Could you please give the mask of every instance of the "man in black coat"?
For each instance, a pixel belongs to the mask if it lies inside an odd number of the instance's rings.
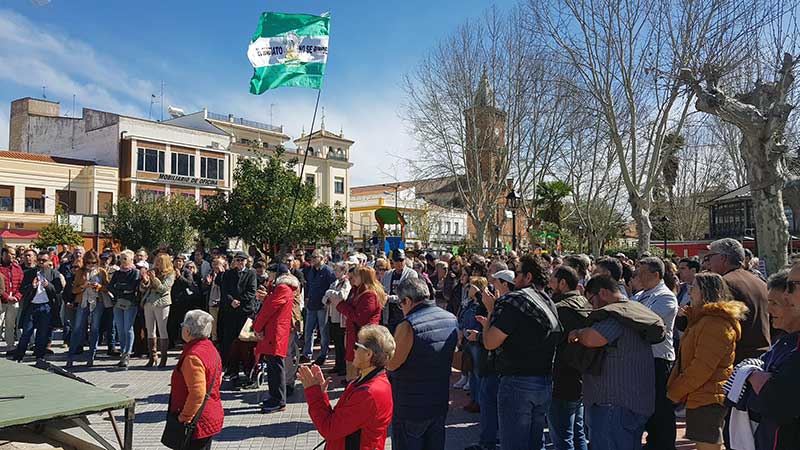
[[[37,359],[37,365],[43,365],[51,330],[50,326],[53,314],[57,314],[60,309],[60,296],[63,289],[60,273],[48,266],[50,259],[48,251],[42,251],[37,256],[37,266],[26,269],[21,285],[22,303],[20,317],[20,325],[22,333],[15,356],[17,363],[22,361],[31,338],[36,329],[36,334],[34,355]]]
[[[254,312],[257,286],[257,275],[254,270],[246,268],[247,256],[243,252],[239,252],[234,256],[230,269],[217,279],[220,284],[221,290],[220,308],[217,329],[220,351],[228,376],[234,376],[238,374],[238,361],[232,361],[228,354],[232,345],[237,338],[248,317]]]

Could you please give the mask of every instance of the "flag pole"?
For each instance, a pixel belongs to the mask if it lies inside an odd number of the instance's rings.
[[[290,233],[300,189],[302,185],[304,172],[309,151],[311,138],[313,133],[313,129],[315,122],[321,94],[321,87],[319,88],[316,99],[314,112],[312,118],[311,126],[305,148],[304,155],[298,180],[294,195],[291,211],[287,225],[286,236],[288,238]]]

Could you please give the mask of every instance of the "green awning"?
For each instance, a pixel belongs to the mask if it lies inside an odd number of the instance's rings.
[[[380,224],[385,224],[392,225],[396,224],[405,225],[405,220],[401,213],[397,210],[393,208],[381,208],[376,210],[374,214],[377,222]]]

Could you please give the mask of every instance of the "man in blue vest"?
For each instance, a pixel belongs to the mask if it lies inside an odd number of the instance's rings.
[[[440,450],[445,448],[445,423],[449,400],[449,383],[453,354],[457,341],[457,321],[454,315],[437,306],[434,301],[429,300],[429,290],[425,281],[418,278],[408,278],[399,284],[396,291],[405,318],[398,325],[395,332],[396,347],[394,356],[385,366],[390,372],[394,406],[392,425],[392,447],[396,450]]]
[[[546,286],[548,282],[548,265],[541,257],[526,254],[521,258],[515,274],[514,284],[517,290],[508,293],[498,299],[488,291],[484,292],[483,300],[488,312],[488,317],[476,317],[483,327],[479,337],[485,348],[490,351],[489,360],[500,377],[498,392],[498,411],[500,438],[500,447],[504,450],[535,450],[544,448],[543,433],[546,422],[545,416],[551,403],[553,362],[557,344],[561,341],[562,330],[555,305],[547,295],[538,290],[537,286]]]

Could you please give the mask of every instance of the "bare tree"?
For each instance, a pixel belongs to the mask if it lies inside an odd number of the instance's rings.
[[[751,37],[744,60],[746,70],[731,70],[731,64],[721,64],[717,61],[709,61],[698,69],[686,67],[681,72],[681,77],[691,88],[697,97],[696,108],[738,128],[741,133],[739,148],[742,160],[747,168],[747,176],[755,212],[756,230],[759,256],[765,259],[768,272],[775,272],[787,263],[786,249],[789,239],[782,192],[787,176],[787,157],[791,154],[787,140],[787,125],[796,100],[795,71],[800,59],[791,53],[800,51],[800,43],[798,39],[797,2],[759,1],[756,10],[762,9],[768,13],[761,29]],[[725,84],[725,76],[739,82]],[[744,90],[742,79],[748,81]]]
[[[508,190],[507,179],[511,174],[517,178],[517,185],[524,193],[544,172],[551,159],[550,152],[557,141],[543,142],[541,129],[547,123],[558,129],[558,118],[544,116],[547,106],[536,95],[547,90],[541,87],[542,62],[535,46],[523,30],[521,10],[516,9],[503,16],[493,9],[480,19],[466,23],[429,53],[405,79],[407,98],[404,116],[418,144],[417,158],[408,161],[419,179],[435,179],[442,188],[455,192],[455,203],[467,212],[476,230],[476,241],[481,245],[496,241],[495,231],[505,219],[498,209],[498,199]],[[430,192],[425,197],[435,201]]]
[[[545,41],[573,70],[577,79],[576,88],[581,89],[591,100],[590,106],[603,121],[617,160],[632,215],[636,223],[640,252],[649,249],[652,228],[650,217],[653,206],[653,191],[663,171],[664,160],[662,153],[664,138],[671,133],[680,134],[689,112],[693,92],[684,89],[678,75],[681,67],[699,67],[701,62],[732,53],[742,38],[742,32],[754,19],[747,7],[753,0],[700,0],[689,2],[674,2],[659,0],[624,1],[620,0],[560,0],[547,3],[529,0],[530,30]]]

